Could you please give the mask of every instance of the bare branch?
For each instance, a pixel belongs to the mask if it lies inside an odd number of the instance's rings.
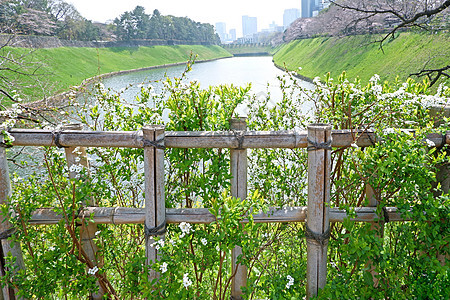
[[[445,77],[450,78],[450,74],[445,72],[450,69],[450,64],[445,67],[436,69],[424,69],[416,73],[413,73],[408,76],[415,76],[419,77],[426,76],[429,78],[430,82],[430,86],[433,86],[441,76]]]

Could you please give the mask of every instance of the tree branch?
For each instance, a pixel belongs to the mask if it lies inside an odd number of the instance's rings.
[[[441,76],[445,77],[450,78],[450,75],[445,71],[450,70],[450,65],[446,65],[448,66],[442,68],[436,69],[424,69],[416,73],[413,73],[408,76],[415,76],[419,77],[426,76],[430,79],[430,86],[434,85]],[[433,75],[435,76],[433,79]]]

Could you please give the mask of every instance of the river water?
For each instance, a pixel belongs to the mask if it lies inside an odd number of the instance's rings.
[[[251,92],[257,96],[265,96],[270,91],[272,101],[276,102],[282,95],[277,77],[282,76],[285,72],[275,67],[270,56],[259,56],[257,57],[236,57],[228,58],[207,62],[195,63],[190,71],[187,75],[187,80],[195,80],[199,82],[201,87],[206,89],[210,85],[230,84],[241,86],[251,83],[252,87]],[[120,75],[104,79],[103,83],[105,87],[117,91],[123,90],[124,88],[129,87],[122,93],[122,97],[127,100],[131,100],[140,92],[140,84],[151,82],[158,93],[161,89],[161,83],[155,82],[164,78],[166,74],[170,77],[180,77],[185,69],[184,65],[169,67],[136,72]],[[305,81],[299,81],[304,88],[313,89],[313,84]],[[245,115],[245,111],[240,111],[240,115]]]

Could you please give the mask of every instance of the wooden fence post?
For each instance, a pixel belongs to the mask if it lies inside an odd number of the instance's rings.
[[[326,283],[327,263],[327,249],[330,232],[329,214],[330,192],[331,152],[331,126],[324,124],[312,124],[308,126],[308,198],[307,223],[305,224],[307,245],[307,298],[317,295],[319,290],[324,287]]]
[[[230,165],[232,178],[231,181],[231,196],[242,199],[247,199],[247,150],[242,148],[243,134],[247,129],[246,118],[242,117],[243,118],[234,118],[230,120],[230,129],[234,131],[238,137],[239,145],[237,149],[230,149]],[[247,286],[247,273],[248,271],[246,266],[242,265],[237,262],[239,255],[242,255],[242,247],[236,246],[232,251],[232,271],[235,275],[232,281],[232,286],[231,295],[232,299],[242,299],[242,292],[241,288]]]
[[[434,191],[434,196],[437,197],[444,193],[444,194],[449,193],[450,189],[450,164],[444,163],[445,164],[438,165],[437,168],[436,178],[438,183],[441,185],[441,190]],[[444,117],[449,118],[450,116],[450,106],[437,105],[430,108],[429,111],[430,116],[434,119],[434,126],[437,127],[443,123]],[[446,259],[450,261],[450,255],[446,256],[438,252],[437,257],[443,267],[446,263]]]
[[[371,207],[377,207],[379,203],[379,202],[376,197],[375,193],[373,189],[370,185],[367,184],[365,190],[366,194],[366,198],[369,202],[368,206]],[[375,236],[381,238],[383,238],[384,234],[384,222],[382,219],[378,219],[380,220],[374,222],[370,222],[371,226],[371,230],[373,230]],[[373,265],[371,260],[367,261],[368,266],[373,278],[374,287],[378,287],[379,279],[375,276],[380,275],[375,271],[375,267]]]
[[[0,232],[2,236],[0,254],[1,265],[0,267],[2,276],[5,276],[5,262],[4,258],[10,253],[16,260],[14,265],[17,270],[25,268],[22,252],[20,246],[17,242],[12,246],[10,241],[6,238],[15,231],[12,225],[8,220],[6,216],[0,215]],[[11,187],[5,146],[2,135],[0,138],[1,145],[0,146],[0,206],[6,203],[11,195]],[[15,296],[16,292],[12,287],[5,286],[2,290],[0,297],[3,299],[16,299]]]
[[[154,244],[155,243],[154,236],[158,236],[163,239],[166,228],[165,208],[164,185],[164,144],[165,128],[162,124],[143,127],[144,151],[145,192],[145,212],[146,214],[144,227],[145,231],[145,239],[147,264],[152,265],[157,259],[157,251]],[[159,276],[156,270],[151,270],[149,276],[150,283]]]
[[[97,224],[90,222],[84,221],[80,229],[80,240],[84,251],[87,255],[90,261],[96,266],[103,266],[103,258],[98,256],[98,248],[94,242],[95,234],[98,230]],[[69,169],[69,178],[75,178],[79,175],[78,171],[70,171],[72,165],[81,165],[89,171],[89,164],[87,158],[86,149],[83,147],[68,147],[64,149],[67,162]],[[97,281],[97,284],[99,289],[98,293],[91,294],[92,299],[103,299],[103,296],[106,292]],[[82,130],[81,124],[70,124],[62,127],[61,130]],[[89,198],[83,200],[83,206],[97,206],[94,198]]]

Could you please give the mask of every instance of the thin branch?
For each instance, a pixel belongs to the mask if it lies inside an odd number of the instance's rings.
[[[412,73],[408,76],[415,76],[419,77],[426,76],[430,79],[430,86],[434,85],[442,75],[443,76],[449,78],[450,78],[450,74],[446,73],[447,70],[450,70],[450,65],[446,65],[448,66],[442,68],[436,69],[424,69],[416,73]]]

